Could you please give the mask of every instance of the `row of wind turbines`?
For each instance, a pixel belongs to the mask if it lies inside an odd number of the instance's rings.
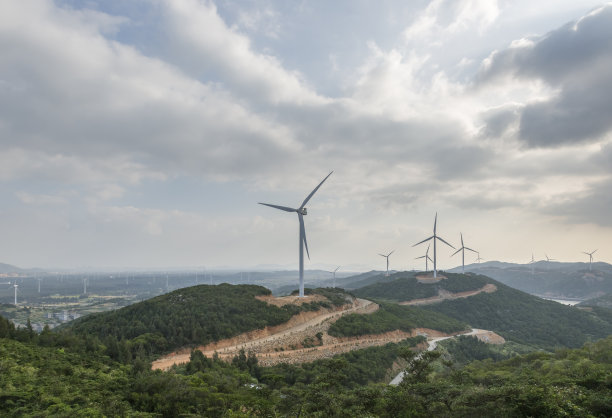
[[[287,212],[293,213],[297,213],[299,224],[299,297],[304,297],[304,247],[306,250],[307,257],[310,259],[305,229],[304,218],[307,214],[307,210],[306,205],[323,184],[331,175],[334,171],[331,171],[314,189],[304,200],[298,208],[295,208],[268,203],[258,202],[259,204]],[[432,260],[434,269],[433,274],[435,279],[437,276],[437,241],[440,241],[454,249],[456,248],[437,235],[437,212],[434,221],[433,235],[413,245],[413,247],[424,243],[433,240],[433,260],[428,256],[429,246],[425,256],[426,260],[426,270],[427,268],[427,260]],[[461,247],[453,255],[462,252],[462,271],[465,272],[465,250],[471,251],[476,253],[478,252],[464,245],[462,233],[461,235]],[[387,254],[378,254],[386,258],[387,264],[387,276],[389,271],[389,257],[395,250]],[[334,276],[334,288],[335,286],[335,273],[339,267],[332,272]]]
[[[305,229],[304,218],[307,214],[307,210],[306,205],[323,184],[331,175],[334,171],[331,171],[314,189],[304,200],[298,208],[283,206],[268,203],[258,202],[260,204],[287,212],[294,212],[298,214],[299,228],[299,297],[304,297],[304,247],[306,250],[307,257],[310,259]],[[462,252],[462,272],[465,273],[465,250],[470,251],[477,254],[476,262],[483,261],[479,252],[471,248],[465,246],[462,233],[460,235],[461,247],[457,249],[437,234],[437,212],[434,220],[433,235],[413,245],[413,247],[432,241],[428,245],[425,255],[415,258],[418,259],[425,258],[427,272],[429,269],[428,261],[433,262],[433,277],[437,278],[438,274],[437,269],[437,242],[439,241],[456,250],[450,257]],[[389,276],[389,257],[393,254],[395,249],[387,254],[378,253],[386,259],[386,275]],[[597,250],[590,252],[582,252],[589,256],[589,270],[591,270],[591,266],[593,259],[593,255]],[[333,285],[335,288],[335,274],[339,267],[333,271],[329,271],[333,276]],[[429,255],[429,250],[433,242],[433,260]],[[547,261],[553,260],[546,255]],[[532,258],[531,263],[535,262],[532,253]]]
[[[429,271],[429,267],[428,263],[430,260],[433,264],[433,277],[437,279],[437,240],[438,240],[456,250],[451,256],[451,257],[461,252],[462,254],[462,272],[465,273],[465,251],[467,250],[475,253],[478,255],[476,261],[481,261],[479,252],[464,245],[463,236],[460,232],[461,247],[457,249],[437,234],[437,213],[436,213],[434,222],[433,235],[413,245],[413,247],[433,240],[433,260],[429,255],[429,250],[431,246],[429,242],[425,255],[414,258],[417,259],[425,258],[426,267],[425,272]],[[396,250],[394,250],[387,254],[378,254],[381,256],[386,258],[386,275],[389,276],[389,257]]]

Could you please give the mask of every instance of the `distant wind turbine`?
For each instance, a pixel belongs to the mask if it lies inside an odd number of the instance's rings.
[[[547,254],[545,254],[546,260],[547,262],[556,261],[555,259],[551,258],[549,258]]]
[[[379,255],[386,258],[386,276],[389,276],[389,259],[390,255],[396,250],[394,250],[387,254],[387,255],[379,253]]]
[[[305,199],[298,209],[282,206],[259,202],[260,204],[281,210],[288,212],[296,212],[299,220],[299,297],[304,297],[304,265],[303,250],[305,246],[308,258],[310,259],[306,236],[303,216],[307,215],[307,209],[305,206],[315,193],[333,172],[332,170],[319,184]]]
[[[422,256],[414,258],[417,259],[425,258],[426,262],[426,268],[425,272],[428,272],[428,261],[432,261],[433,264],[433,260],[429,257],[428,253],[430,248],[430,244],[429,244],[426,251],[426,254]]]
[[[589,271],[591,271],[591,267],[593,259],[593,255],[597,250],[597,249],[589,253],[587,252],[582,252],[585,254],[589,256]]]
[[[461,248],[459,248],[456,252],[451,255],[451,257],[460,252],[462,252],[462,274],[465,274],[465,250],[468,250],[476,253],[478,252],[470,248],[464,246],[463,237],[462,238],[462,233],[460,233],[461,239]]]
[[[533,276],[535,271],[534,270],[535,265],[534,267],[535,260],[533,252],[532,255],[531,260],[527,263],[531,265],[531,269],[532,275]]]
[[[452,248],[454,249],[456,248],[437,235],[436,231],[437,223],[437,212],[436,214],[434,224],[433,233],[434,234],[430,237],[413,245],[413,247],[421,244],[430,240],[433,240],[433,247],[434,251],[433,256],[434,274],[434,278],[438,277],[437,276],[437,273],[436,240],[440,240],[441,241]]]
[[[336,273],[341,266],[338,266],[335,270],[331,271],[327,271],[327,272],[332,274],[333,276],[333,288],[337,287],[336,286]]]
[[[477,252],[477,257],[475,261],[479,263],[481,262],[479,261],[483,261],[486,259],[481,258],[479,252]]]
[[[17,306],[17,291],[18,285],[16,279],[15,282],[13,286],[14,288],[14,305]]]

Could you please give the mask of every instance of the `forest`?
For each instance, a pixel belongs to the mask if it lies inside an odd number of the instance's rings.
[[[64,326],[76,334],[96,336],[108,346],[110,355],[115,359],[122,360],[139,352],[150,356],[167,352],[186,346],[196,346],[231,337],[247,331],[277,325],[285,322],[301,311],[316,310],[346,304],[347,296],[343,291],[332,289],[307,289],[307,294],[320,294],[326,297],[328,301],[316,301],[299,305],[274,306],[255,298],[257,296],[268,296],[272,293],[264,287],[253,285],[236,285],[222,284],[217,286],[201,285],[181,289],[135,304],[113,311],[89,315]]]
[[[460,417],[471,416],[549,416],[606,417],[612,415],[612,336],[576,349],[563,349],[553,353],[537,352],[495,362],[478,347],[470,350],[470,344],[463,344],[464,357],[485,357],[483,361],[473,361],[464,366],[450,358],[444,359],[439,351],[426,352],[419,357],[410,349],[419,339],[361,350],[302,366],[259,367],[255,357],[243,352],[228,363],[215,358],[208,358],[198,351],[192,352],[191,362],[168,372],[152,371],[145,364],[116,362],[105,354],[103,344],[95,337],[86,338],[64,331],[53,334],[47,330],[39,335],[26,328],[17,330],[5,318],[0,318],[0,416],[164,416],[199,415],[215,417],[278,416],[394,417],[401,416],[429,417],[434,416]],[[407,375],[398,386],[387,386],[381,370],[386,370],[398,355],[402,360]]]
[[[422,283],[417,280],[414,272],[403,272],[392,275],[388,281],[378,282],[353,290],[352,293],[359,297],[363,298],[384,300],[398,302],[433,297],[438,295],[438,289],[442,289],[454,293],[479,289],[492,281],[484,276],[467,275],[443,272],[447,278],[434,283]]]
[[[408,332],[416,328],[426,328],[433,329],[448,333],[463,331],[469,328],[466,323],[452,318],[446,315],[422,309],[417,307],[397,305],[389,303],[379,302],[380,308],[375,312],[369,315],[352,314],[343,316],[330,327],[328,333],[337,337],[347,337],[371,334],[377,334],[395,330],[400,330]]]

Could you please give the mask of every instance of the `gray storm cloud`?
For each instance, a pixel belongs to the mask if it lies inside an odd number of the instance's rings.
[[[478,85],[499,82],[504,76],[527,80],[541,80],[557,92],[547,100],[528,103],[519,111],[519,139],[531,147],[552,147],[596,140],[609,133],[612,127],[612,79],[612,5],[608,4],[579,19],[530,42],[523,42],[504,50],[492,54],[478,76]],[[493,133],[497,132],[503,119],[496,118],[491,120],[489,130]]]

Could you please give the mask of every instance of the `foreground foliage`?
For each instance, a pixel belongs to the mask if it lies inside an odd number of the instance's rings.
[[[253,356],[243,352],[230,363],[207,357],[197,350],[192,353],[191,362],[168,372],[154,372],[137,364],[119,364],[104,354],[105,347],[95,338],[45,332],[38,335],[28,329],[16,330],[4,319],[0,317],[0,416],[180,416],[191,415],[217,417],[256,416],[347,417],[373,416],[388,417],[546,416],[605,417],[612,415],[612,337],[574,349],[566,349],[552,353],[538,352],[495,363],[489,359],[473,362],[464,367],[457,367],[443,360],[439,351],[426,352],[418,357],[408,348],[418,340],[357,351],[306,365],[261,368]],[[383,378],[380,370],[386,370],[398,355],[404,358],[407,375],[397,387],[376,382]],[[468,358],[477,355],[482,348],[465,346]]]

